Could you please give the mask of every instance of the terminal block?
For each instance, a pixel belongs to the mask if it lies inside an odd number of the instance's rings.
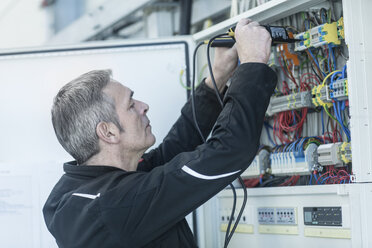
[[[325,106],[329,108],[333,106],[331,99],[330,101],[329,90],[328,85],[321,85],[313,87],[312,92],[313,95],[312,102],[316,107],[321,106]]]
[[[349,99],[348,98],[348,80],[346,79],[340,79],[335,81],[330,85],[329,86],[329,97],[332,99],[340,101]]]
[[[302,40],[295,43],[295,51],[302,51],[307,49],[311,47],[318,47],[324,45],[330,44],[335,45],[340,45],[341,41],[344,37],[343,23],[343,19],[336,22],[323,24],[310,29],[304,32],[295,35],[295,39],[299,39]]]
[[[337,167],[345,166],[347,164],[351,162],[351,147],[350,143],[346,142],[339,142],[337,143],[333,143],[320,145],[317,150],[318,158],[318,163],[323,166],[326,166],[333,165]]]
[[[332,104],[333,100],[340,101],[347,100],[348,98],[348,81],[345,77],[345,79],[340,79],[335,81],[330,85],[323,85],[315,86],[312,90],[312,96],[313,94],[312,102],[316,107],[321,106],[332,107]]]
[[[341,39],[345,39],[344,32],[344,24],[343,17],[341,17],[337,22],[337,30],[338,38]]]
[[[340,150],[341,160],[346,164],[350,163],[352,159],[351,147],[351,143],[347,142],[343,142],[343,144],[341,146]]]
[[[310,143],[304,152],[299,151],[291,152],[283,152],[273,153],[270,155],[271,165],[271,173],[275,175],[310,175],[314,167],[317,163],[317,145],[313,143]]]
[[[266,173],[267,169],[270,168],[270,154],[267,150],[263,149],[262,149],[255,158],[247,169],[242,173],[241,177],[244,179],[253,178],[257,178],[261,175]]]
[[[286,111],[291,110],[305,108],[314,108],[314,106],[312,102],[312,96],[311,91],[305,91],[301,92],[295,93],[288,95],[276,97],[275,96],[271,97],[271,100],[268,108],[266,113],[269,117],[277,113]]]

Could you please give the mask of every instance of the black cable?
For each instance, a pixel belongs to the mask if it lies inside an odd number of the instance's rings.
[[[323,80],[315,70],[312,63],[310,61],[310,66],[313,72],[320,81],[321,83]]]
[[[226,231],[225,236],[224,248],[225,247],[227,247],[229,240],[229,238],[230,228],[233,220],[236,207],[237,197],[235,188],[231,183],[230,185],[233,192],[234,197],[233,204],[233,210],[235,210],[231,212],[231,214]]]
[[[289,179],[289,177],[275,177],[268,179],[261,184],[260,185],[259,187],[264,187],[273,185],[275,182],[275,185],[279,185]]]
[[[193,54],[193,69],[192,88],[192,94],[191,98],[192,108],[193,118],[195,126],[204,144],[205,142],[206,144],[206,140],[201,131],[197,121],[195,105],[195,79],[196,57],[197,51],[204,43],[205,42],[200,42],[196,47]],[[237,199],[235,187],[231,183],[230,186],[233,191],[234,197],[232,212],[226,233],[225,244],[226,242],[226,241],[229,236],[229,230],[232,223],[233,217],[235,212],[236,204],[236,199]],[[217,88],[216,84],[215,87]],[[219,98],[219,93],[218,96]]]
[[[195,67],[197,50],[198,50],[200,46],[204,44],[204,42],[200,42],[196,47],[193,54],[193,71],[192,88],[191,100],[192,108],[193,119],[195,124],[195,126],[199,134],[202,139],[203,143],[205,143],[205,139],[201,131],[197,122],[197,120],[195,108]],[[197,218],[196,217],[196,213],[194,209],[193,214],[193,226],[195,242],[197,242],[197,232],[196,228],[197,226],[196,222]]]
[[[220,34],[213,37],[209,40],[207,48],[207,58],[209,71],[213,85],[214,85],[216,95],[219,102],[222,108],[223,108],[223,103],[221,99],[217,85],[215,81],[214,75],[213,74],[212,67],[210,59],[210,48],[213,41],[215,39],[222,36],[226,36],[227,35],[225,32],[224,34]]]
[[[239,176],[238,178],[239,182],[244,186],[242,187],[246,190],[243,190],[244,194],[243,202],[242,205],[241,210],[238,215],[237,218],[237,220],[234,225],[232,230],[231,231],[227,241],[226,243],[226,237],[225,240],[225,247],[227,247],[238,225],[238,223],[243,213],[242,209],[243,210],[244,210],[247,200],[247,192],[243,179]],[[236,195],[235,197],[234,201],[236,199]]]
[[[327,114],[328,120],[327,118],[326,130],[328,137],[330,140],[331,143],[333,141],[333,137],[331,137],[330,134],[329,130],[330,120],[331,119]],[[333,136],[333,134],[331,135]]]
[[[226,248],[233,235],[242,215],[246,205],[247,199],[247,190],[243,180],[240,176],[238,178],[244,192],[244,196],[243,203],[240,210],[238,215],[234,224],[234,226],[229,235],[227,235],[229,228],[226,231],[225,243],[224,247]],[[219,34],[211,38],[208,43],[207,50],[207,54],[208,66],[212,82],[214,86],[215,92],[218,100],[222,108],[223,108],[223,102],[220,96],[218,88],[214,77],[211,63],[210,58],[210,48],[213,41],[215,39],[222,36],[226,36],[227,34],[225,33],[223,34]],[[235,207],[233,204],[232,215],[232,217],[235,211]],[[236,193],[234,196],[234,202],[236,202]],[[229,225],[227,226],[230,226],[232,221],[230,218]],[[229,185],[233,188],[235,187],[231,184]],[[227,241],[226,237],[228,237]],[[234,192],[235,188],[233,191]]]
[[[197,50],[198,50],[200,46],[204,44],[204,42],[200,42],[196,47],[193,54],[193,69],[192,88],[192,93],[191,98],[192,110],[193,118],[195,125],[196,128],[199,134],[202,139],[203,143],[207,142],[201,131],[198,124],[196,115],[195,104],[195,76],[196,58]]]

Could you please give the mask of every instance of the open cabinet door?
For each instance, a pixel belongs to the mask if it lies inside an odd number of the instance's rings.
[[[42,208],[52,188],[62,174],[62,164],[73,159],[59,144],[53,130],[50,112],[54,97],[62,86],[78,76],[93,69],[112,69],[113,78],[131,88],[135,93],[135,97],[150,105],[149,117],[157,140],[155,146],[160,143],[180,114],[181,108],[187,99],[186,89],[180,84],[180,80],[186,85],[190,77],[189,58],[194,46],[191,38],[184,37],[176,39],[118,42],[104,42],[45,48],[35,48],[0,52],[0,109],[1,117],[0,128],[3,132],[0,145],[0,247],[58,247],[45,226],[42,214]]]

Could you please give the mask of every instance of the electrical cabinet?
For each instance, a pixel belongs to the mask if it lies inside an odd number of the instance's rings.
[[[372,101],[369,95],[372,91],[372,87],[368,80],[372,75],[372,36],[367,24],[372,22],[370,13],[372,2],[367,0],[324,1],[320,0],[271,0],[193,35],[197,42],[205,40],[219,33],[223,33],[241,19],[247,17],[264,24],[287,26],[298,40],[294,45],[278,45],[272,48],[272,54],[268,63],[278,74],[279,81],[267,112],[267,123],[262,130],[261,147],[250,167],[242,175],[254,188],[248,189],[248,201],[239,224],[228,247],[240,247],[244,245],[255,247],[288,247],[327,247],[332,244],[341,247],[372,247],[372,242],[368,235],[372,230],[372,225],[367,209],[371,206],[372,169],[371,140]],[[232,195],[231,190],[226,189],[198,210],[200,222],[203,228],[199,228],[200,247],[223,247],[223,242],[228,225],[228,218],[231,218]],[[199,52],[199,69],[205,64],[205,52]],[[242,200],[242,192],[239,193],[235,219],[239,211]],[[269,151],[269,159],[263,159],[263,151]],[[335,125],[328,124],[334,121]]]

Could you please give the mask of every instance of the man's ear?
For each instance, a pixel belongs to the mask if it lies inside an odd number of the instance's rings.
[[[100,139],[105,142],[111,144],[115,144],[119,143],[120,139],[120,131],[118,127],[114,124],[110,122],[109,123],[105,122],[101,122],[97,125],[96,129],[96,133],[99,138]]]

